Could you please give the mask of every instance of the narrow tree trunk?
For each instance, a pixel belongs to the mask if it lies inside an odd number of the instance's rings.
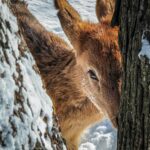
[[[150,150],[150,69],[149,60],[143,55],[139,60],[139,52],[145,47],[143,40],[150,41],[150,0],[115,0],[117,1],[115,13],[112,22],[113,25],[120,25],[119,42],[123,58],[123,72],[124,70],[123,78],[122,93],[120,110],[119,117],[118,146],[118,150]],[[148,51],[150,52],[149,46],[147,45]]]
[[[0,149],[20,150],[23,149],[36,149],[61,150],[66,149],[63,143],[63,141],[59,132],[56,120],[53,115],[52,103],[45,90],[37,68],[33,59],[22,37],[19,36],[17,23],[16,19],[13,15],[9,9],[9,1],[4,0],[0,0]]]

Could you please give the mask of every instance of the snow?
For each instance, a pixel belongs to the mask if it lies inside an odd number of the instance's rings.
[[[144,32],[142,38],[142,39],[141,43],[142,41],[142,45],[141,52],[140,50],[138,57],[139,55],[140,60],[142,57],[143,55],[143,57],[146,56],[149,60],[149,64],[150,62],[150,42],[146,39],[145,34]]]
[[[83,135],[81,143],[79,149],[80,150],[115,150],[117,147],[116,143],[117,139],[117,135],[116,137],[117,132],[118,131],[114,130],[109,120],[106,119],[101,122],[97,123],[85,131],[84,136]]]
[[[58,19],[57,15],[57,11],[54,7],[54,5],[53,0],[24,0],[29,4],[28,6],[31,11],[41,23],[43,26],[47,28],[47,30],[52,31],[61,37],[66,39],[67,40],[65,35],[61,28],[61,26]],[[86,3],[85,0],[69,0],[69,2],[73,5],[76,10],[78,10],[81,15],[81,16],[83,19],[84,20],[92,21],[93,22],[97,22],[97,19],[95,13],[95,7],[96,0],[86,0]]]
[[[91,126],[90,128],[86,130],[84,135],[83,135],[79,149],[80,150],[116,150],[117,144],[117,132],[112,126],[109,120],[105,119],[104,121]],[[30,10],[37,18],[41,23],[41,24],[47,28],[47,30],[52,31],[58,35],[66,40],[67,40],[65,35],[62,30],[57,16],[57,11],[54,7],[53,0],[25,0],[27,1],[29,5],[28,6]],[[84,20],[92,21],[93,22],[97,22],[97,19],[95,13],[95,4],[96,0],[68,0],[73,6],[77,10],[78,10]]]
[[[43,90],[43,84],[41,79],[38,73],[34,70],[35,62],[32,56],[28,50],[24,51],[23,57],[18,49],[18,45],[20,44],[20,40],[17,35],[18,28],[16,19],[9,10],[7,6],[0,1],[0,18],[2,18],[0,24],[2,28],[0,28],[0,36],[3,36],[3,38],[0,38],[0,43],[2,39],[6,45],[0,45],[0,139],[1,143],[3,140],[3,144],[0,144],[0,149],[12,150],[19,149],[33,149],[38,141],[39,143],[43,143],[46,149],[52,150],[51,141],[49,138],[45,138],[45,133],[49,132],[49,135],[53,126],[52,118],[53,116],[52,102],[51,101],[45,90]],[[46,122],[44,118],[48,118]],[[17,96],[22,97],[17,99]],[[9,28],[6,27],[9,26]]]

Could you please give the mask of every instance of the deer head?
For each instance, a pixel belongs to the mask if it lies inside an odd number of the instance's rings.
[[[110,25],[110,18],[112,18],[113,8],[109,7],[112,6],[108,0],[104,1],[105,0],[97,0],[96,10],[98,18],[101,22],[96,24],[90,23],[82,20],[80,16],[76,10],[74,10],[72,6],[65,0],[56,0],[56,6],[59,10],[58,14],[62,27],[64,31],[71,43],[74,48],[76,54],[76,58],[78,65],[80,65],[83,71],[83,78],[81,82],[84,91],[91,101],[95,104],[98,109],[101,109],[106,112],[112,121],[115,126],[116,122],[116,118],[119,107],[120,92],[121,84],[121,56],[118,45],[118,27],[112,28]]]

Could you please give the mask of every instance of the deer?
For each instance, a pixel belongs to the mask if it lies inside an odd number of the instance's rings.
[[[99,21],[98,23],[93,23],[83,20],[77,11],[69,4],[67,0],[54,0],[55,6],[58,11],[58,17],[63,30],[71,43],[72,47],[57,35],[46,30],[30,12],[27,7],[27,3],[17,1],[12,3],[12,10],[17,19],[20,31],[24,38],[28,47],[32,54],[35,60],[46,89],[48,94],[51,98],[53,103],[55,113],[58,119],[62,135],[65,140],[68,150],[77,150],[79,145],[81,136],[84,130],[92,124],[101,121],[105,116],[109,117],[114,127],[117,128],[117,116],[119,108],[121,88],[122,60],[118,44],[118,27],[111,27],[111,20],[114,10],[115,0],[97,0],[96,5],[96,14]]]

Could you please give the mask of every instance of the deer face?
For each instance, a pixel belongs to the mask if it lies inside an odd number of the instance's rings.
[[[81,33],[80,41],[76,47],[78,48],[77,53],[77,61],[79,65],[81,65],[84,74],[82,82],[82,86],[86,94],[93,103],[99,108],[105,110],[114,124],[115,126],[115,120],[117,115],[119,104],[121,80],[121,56],[118,48],[117,39],[117,30],[101,28],[103,26],[96,26],[89,28],[88,29],[88,30]]]
[[[81,82],[83,90],[89,98],[96,106],[97,108],[102,109],[107,113],[114,125],[116,124],[116,118],[118,110],[119,104],[120,93],[121,79],[121,54],[120,54],[117,42],[118,40],[118,28],[111,28],[109,24],[114,10],[110,6],[114,7],[114,0],[102,1],[104,0],[97,0],[97,4],[96,9],[98,19],[102,21],[101,23],[97,24],[91,24],[82,20],[80,16],[76,10],[65,0],[56,0],[57,8],[59,9],[58,16],[60,20],[63,29],[75,50],[77,62],[81,67],[83,72],[83,77]]]

